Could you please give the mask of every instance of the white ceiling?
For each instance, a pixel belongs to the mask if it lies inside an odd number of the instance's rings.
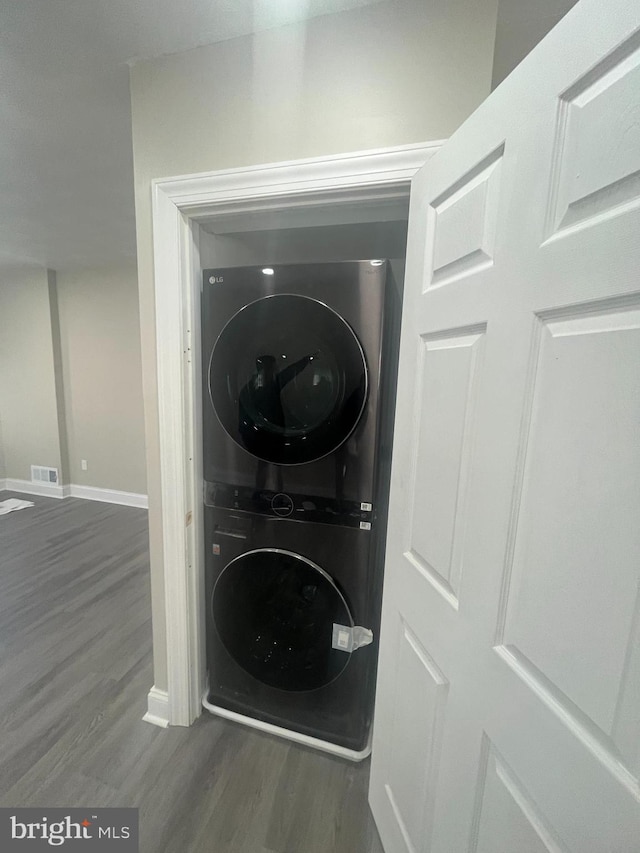
[[[0,0],[0,267],[34,263],[58,269],[97,265],[135,256],[135,242],[128,63],[134,60],[172,53],[301,20],[374,3],[381,0],[149,0]]]

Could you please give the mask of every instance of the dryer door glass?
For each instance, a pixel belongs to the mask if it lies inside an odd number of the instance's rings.
[[[333,681],[348,666],[350,654],[332,647],[333,624],[353,626],[353,621],[345,599],[328,574],[310,561],[294,553],[276,549],[262,549],[246,553],[229,563],[219,577],[214,588],[211,605],[213,621],[223,645],[238,665],[264,684],[287,691],[307,691],[319,688]]]
[[[238,444],[259,459],[279,464],[300,464],[324,457],[345,441],[358,423],[367,399],[367,369],[363,351],[353,330],[336,312],[314,299],[295,295],[274,295],[259,300],[243,308],[227,323],[214,346],[210,359],[208,380],[212,405],[223,427]]]

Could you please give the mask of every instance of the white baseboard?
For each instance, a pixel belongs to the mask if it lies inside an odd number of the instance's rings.
[[[72,484],[69,488],[71,497],[97,501],[147,509],[148,507],[148,495],[116,490],[88,486],[76,485]]]
[[[0,480],[0,491],[5,490],[28,494],[62,499],[67,497],[71,497],[147,509],[148,505],[148,495],[81,485],[55,485],[7,478]]]
[[[69,496],[69,491],[70,487],[56,484],[40,483],[10,478],[7,478],[3,481],[5,490],[28,494],[55,498],[61,499]]]
[[[154,685],[149,692],[148,697],[148,709],[142,719],[147,722],[163,728],[169,727],[168,713],[169,713],[168,695],[167,691],[158,689]]]

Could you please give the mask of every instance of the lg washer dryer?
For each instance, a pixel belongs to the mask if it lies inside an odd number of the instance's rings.
[[[215,498],[214,487],[234,486],[268,494],[321,495],[344,501],[358,512],[361,505],[376,505],[377,474],[382,456],[389,456],[393,398],[384,400],[384,393],[394,394],[394,383],[384,380],[396,359],[399,299],[386,261],[369,261],[204,270],[202,308],[204,478]]]
[[[367,754],[375,679],[394,400],[400,302],[386,262],[374,260],[324,264],[204,270],[202,301],[203,386],[203,459],[204,467],[207,660],[210,690],[203,704],[212,711],[304,738],[357,759]]]
[[[206,539],[209,552],[206,583],[209,690],[204,707],[235,719],[259,721],[288,732],[314,739],[312,745],[339,747],[332,750],[356,760],[368,754],[368,741],[373,707],[380,608],[380,580],[371,554],[372,540],[367,531],[333,524],[307,523],[218,509],[206,511]]]

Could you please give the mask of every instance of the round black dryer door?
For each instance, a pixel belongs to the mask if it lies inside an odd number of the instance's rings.
[[[346,440],[360,419],[367,399],[367,368],[363,350],[353,330],[337,313],[322,303],[308,297],[287,294],[269,296],[247,305],[232,317],[220,334],[211,354],[208,379],[212,405],[222,425],[231,438],[255,457],[272,463],[291,465],[313,461],[330,453]]]
[[[333,624],[353,627],[353,620],[345,599],[328,574],[315,564],[301,556],[285,550],[267,548],[251,551],[236,558],[228,564],[220,575],[214,588],[211,605],[213,620],[223,645],[238,665],[264,684],[287,691],[307,691],[319,688],[333,681],[348,666],[350,654],[332,647]]]

